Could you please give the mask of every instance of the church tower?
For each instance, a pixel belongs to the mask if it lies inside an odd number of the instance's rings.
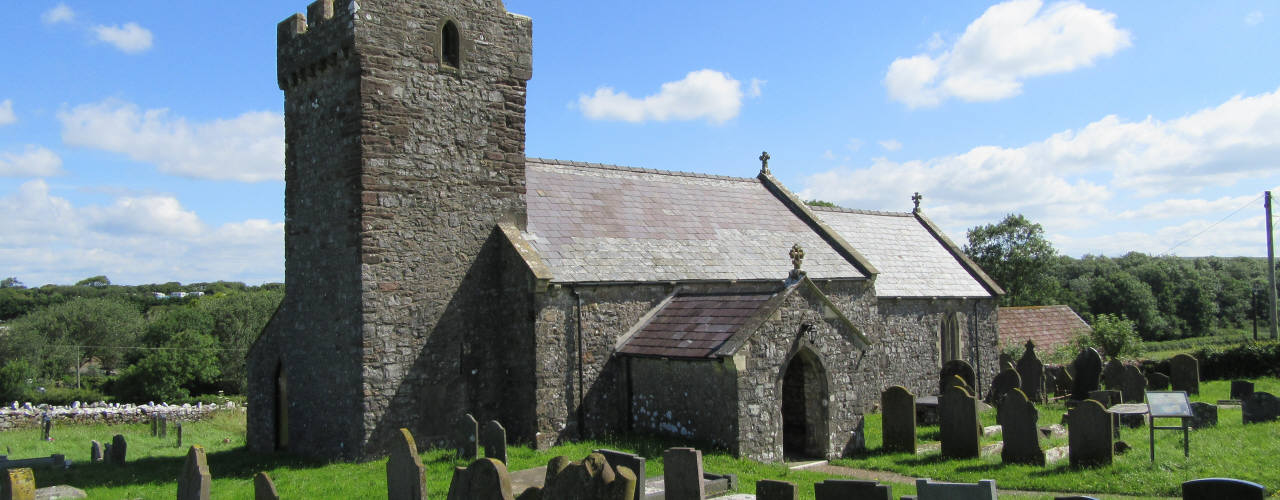
[[[380,455],[396,429],[407,426],[422,443],[440,439],[461,412],[503,397],[471,367],[476,340],[502,327],[492,310],[501,277],[488,256],[499,221],[525,225],[525,84],[531,76],[532,24],[528,18],[506,12],[501,0],[320,0],[278,24],[278,83],[285,95],[285,221],[286,298],[249,353],[249,447],[257,451],[284,449],[305,455],[357,459]]]

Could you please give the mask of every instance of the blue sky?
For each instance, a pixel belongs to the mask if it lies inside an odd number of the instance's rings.
[[[1280,5],[1275,2],[919,2],[905,3],[815,2],[778,8],[776,2],[613,2],[508,0],[506,9],[534,18],[534,77],[529,83],[527,155],[739,176],[754,176],[761,150],[769,150],[773,173],[800,195],[864,209],[909,211],[911,192],[924,193],[924,210],[958,242],[966,229],[1018,211],[1041,223],[1057,248],[1066,254],[1266,255],[1261,192],[1280,186],[1280,69],[1273,53],[1280,44]],[[0,22],[0,65],[0,241],[0,273],[34,286],[105,274],[118,283],[236,280],[254,283],[283,280],[282,96],[275,79],[275,24],[305,7],[305,2],[66,2],[17,2]]]

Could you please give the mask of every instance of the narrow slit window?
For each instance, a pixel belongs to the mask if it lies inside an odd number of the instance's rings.
[[[441,32],[441,49],[442,63],[448,66],[455,68],[460,67],[461,54],[460,47],[459,31],[455,23],[451,21],[446,21]]]

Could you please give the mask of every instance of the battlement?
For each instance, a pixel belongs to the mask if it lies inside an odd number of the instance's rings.
[[[352,46],[352,32],[350,28],[357,5],[354,1],[342,0],[326,0],[317,0],[308,5],[306,15],[297,12],[277,25],[277,45],[278,85],[283,90],[288,90],[349,58]]]

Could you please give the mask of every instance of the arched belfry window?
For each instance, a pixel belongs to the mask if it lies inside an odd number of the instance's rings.
[[[941,359],[942,363],[952,360],[962,359],[962,345],[958,318],[956,313],[948,313],[943,316],[940,327],[939,335]]]
[[[461,59],[461,47],[460,34],[457,25],[452,21],[446,21],[441,29],[440,44],[440,48],[441,62],[445,65],[454,68],[459,68]]]

